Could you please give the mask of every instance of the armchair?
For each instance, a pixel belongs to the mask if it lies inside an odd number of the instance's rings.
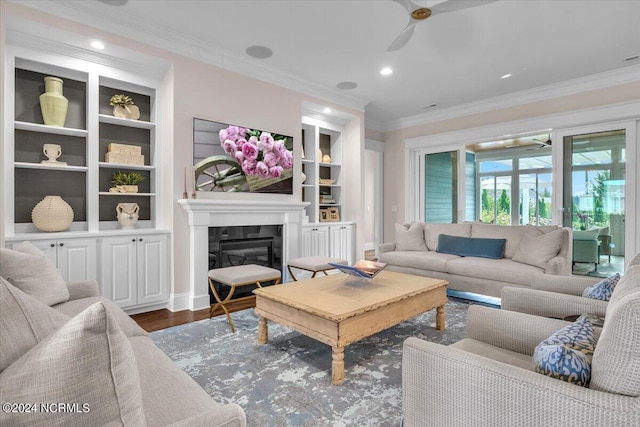
[[[523,427],[549,425],[578,426],[640,426],[640,267],[633,267],[619,282],[609,303],[603,329],[595,328],[599,339],[593,356],[591,382],[588,388],[575,385],[537,373],[533,369],[532,357],[535,346],[569,322],[480,306],[471,306],[468,313],[466,338],[450,347],[413,338],[405,340],[403,355],[403,405],[404,425],[408,427],[429,425],[470,426],[518,425]]]
[[[573,231],[573,263],[579,262],[582,263],[594,263],[596,272],[597,270],[599,262],[600,248],[600,242],[598,239],[598,229],[595,230],[590,230],[586,231],[576,230]]]
[[[501,297],[501,309],[539,316],[563,319],[569,316],[586,313],[593,314],[604,318],[608,302],[591,298],[582,297],[583,290],[603,279],[602,278],[582,276],[557,276],[537,274],[532,277],[531,288],[503,287]]]

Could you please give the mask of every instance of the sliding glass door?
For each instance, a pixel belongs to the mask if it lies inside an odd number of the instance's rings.
[[[562,220],[563,225],[574,229],[574,264],[592,264],[595,270],[602,263],[611,264],[613,256],[613,262],[618,265],[617,271],[623,271],[624,267],[627,208],[627,160],[627,128],[612,128],[582,133],[578,132],[562,135],[562,175],[563,199]]]

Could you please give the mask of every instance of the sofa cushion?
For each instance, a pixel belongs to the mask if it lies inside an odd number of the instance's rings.
[[[0,248],[0,275],[18,288],[49,306],[69,300],[69,294],[65,281],[56,267],[44,253],[27,241],[14,250]]]
[[[583,291],[582,296],[584,297],[607,301],[610,299],[614,289],[621,277],[619,273],[614,274],[616,275],[604,279],[595,284],[588,287]]]
[[[395,223],[395,236],[396,250],[401,251],[426,251],[427,249],[424,239],[422,224],[415,222],[407,226]]]
[[[394,251],[381,254],[378,261],[395,266],[415,268],[446,273],[447,271],[447,261],[460,258],[459,256],[434,252],[432,251]]]
[[[471,338],[465,338],[449,346],[461,350],[479,355],[487,358],[514,366],[529,370],[532,368],[531,360],[531,356],[527,354],[523,354],[505,349]]]
[[[563,239],[563,231],[559,229],[546,233],[535,227],[526,227],[526,230],[512,257],[513,261],[536,266],[542,268],[545,263],[558,254],[561,248]]]
[[[591,363],[593,354],[597,341],[593,327],[588,317],[582,316],[577,320],[554,333],[542,342],[535,348],[533,358],[535,371],[551,377],[582,386],[588,386],[591,376]]]
[[[439,235],[437,252],[457,255],[461,256],[478,257],[485,258],[500,259],[504,257],[504,251],[506,239],[474,238],[451,236],[444,234]]]
[[[71,320],[56,332],[33,348],[0,374],[0,393],[5,401],[12,402],[61,403],[74,405],[70,411],[58,411],[53,414],[40,411],[28,414],[0,414],[0,424],[5,425],[23,424],[26,416],[30,425],[111,425],[142,426],[146,425],[142,404],[141,391],[136,362],[131,345],[102,303],[96,303]],[[13,417],[22,417],[19,422]]]
[[[634,266],[627,270],[617,285],[608,304],[603,329],[593,356],[592,376],[590,387],[596,390],[636,397],[640,396],[640,266]]]
[[[451,236],[466,237],[471,237],[471,224],[467,223],[462,224],[427,223],[423,224],[424,232],[424,236],[427,248],[431,251],[436,251],[438,246],[438,239],[440,234],[446,234]]]
[[[629,268],[636,265],[640,265],[640,252],[639,252],[632,258],[627,267]]]
[[[149,334],[143,329],[128,315],[113,302],[107,298],[101,297],[88,297],[75,300],[71,300],[67,302],[57,305],[52,308],[70,317],[70,318],[80,313],[90,306],[98,302],[103,303],[109,313],[115,320],[122,331],[127,337],[140,336],[146,336]]]
[[[537,267],[515,262],[507,258],[499,259],[491,259],[470,257],[451,260],[447,262],[447,273],[476,278],[492,280],[499,282],[507,282],[521,285],[530,286],[531,278],[534,274],[544,273],[544,270]]]
[[[512,258],[515,251],[527,227],[519,226],[506,226],[477,223],[471,223],[471,237],[476,238],[484,238],[505,239],[506,241],[504,255],[505,258]]]
[[[18,289],[0,276],[0,344],[0,373],[24,354],[68,322],[70,317],[60,313]]]

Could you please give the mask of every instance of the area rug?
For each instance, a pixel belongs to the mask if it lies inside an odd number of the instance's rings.
[[[339,386],[331,385],[331,348],[286,327],[269,321],[269,344],[257,345],[257,315],[250,309],[232,314],[237,333],[232,334],[224,316],[199,321],[150,333],[152,339],[178,366],[184,370],[219,403],[238,403],[245,410],[248,426],[399,426],[402,414],[402,382],[401,378],[402,344],[407,337],[416,337],[448,346],[464,337],[468,303],[450,300],[446,305],[446,331],[435,331],[435,309],[349,346],[345,350],[345,382]]]

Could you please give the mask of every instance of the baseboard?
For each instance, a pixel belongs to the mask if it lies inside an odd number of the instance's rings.
[[[170,296],[168,307],[167,307],[169,311],[175,312],[189,309],[189,293],[188,292],[184,293],[175,294],[173,292]]]
[[[164,309],[168,309],[169,302],[165,302],[163,303],[146,305],[141,307],[127,308],[123,309],[128,315],[132,315],[149,312]]]

